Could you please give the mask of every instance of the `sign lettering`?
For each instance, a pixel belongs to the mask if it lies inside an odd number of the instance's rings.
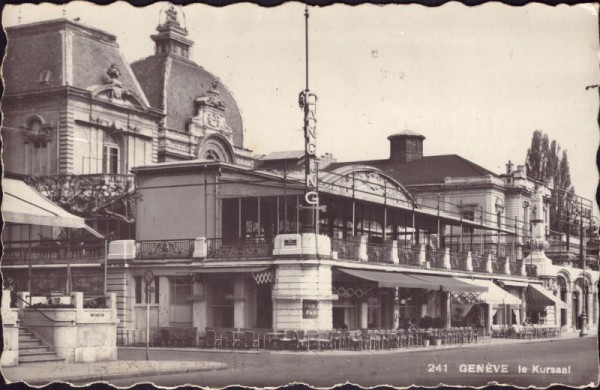
[[[314,300],[303,300],[302,303],[303,318],[305,319],[318,318],[318,301]]]

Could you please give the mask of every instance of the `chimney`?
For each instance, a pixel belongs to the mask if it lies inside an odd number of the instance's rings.
[[[509,160],[507,164],[506,165],[506,174],[510,175],[511,174],[513,173],[513,168],[514,164]]]
[[[388,139],[390,142],[390,161],[405,163],[421,159],[423,156],[423,144],[424,136],[410,130],[405,130],[403,131],[389,136]]]

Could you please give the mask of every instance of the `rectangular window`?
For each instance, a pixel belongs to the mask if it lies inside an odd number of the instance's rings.
[[[475,212],[472,210],[462,211],[462,218],[463,220],[474,221],[475,219]],[[474,232],[474,228],[470,226],[463,226],[463,233],[472,233]]]
[[[119,174],[119,151],[118,147],[104,145],[103,150],[103,173],[108,174]]]
[[[170,279],[170,305],[189,305],[190,303],[188,297],[192,295],[192,282],[188,279]]]
[[[147,300],[146,289],[146,284],[142,277],[143,276],[135,276],[135,304],[146,304]],[[159,304],[159,277],[155,277],[152,287],[154,289],[153,294],[154,298],[152,303]]]

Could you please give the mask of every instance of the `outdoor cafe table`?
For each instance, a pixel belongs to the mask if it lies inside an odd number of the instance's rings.
[[[277,340],[284,336],[284,333],[280,332],[267,332],[269,333],[264,333],[264,347],[266,348],[271,347],[271,344],[273,340]]]

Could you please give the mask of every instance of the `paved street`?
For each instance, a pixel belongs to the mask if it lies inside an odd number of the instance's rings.
[[[576,386],[598,381],[597,337],[588,337],[583,339],[576,338],[494,345],[484,345],[466,348],[431,351],[412,351],[400,353],[388,352],[355,354],[269,353],[242,353],[152,350],[151,359],[170,360],[206,360],[227,363],[230,369],[221,371],[159,376],[109,381],[114,385],[125,386],[147,381],[166,386],[189,384],[216,387],[221,387],[230,384],[239,384],[249,386],[276,386],[295,381],[302,382],[315,386],[331,387],[335,384],[349,382],[366,386],[385,384],[396,386],[408,386],[414,384],[426,386],[434,386],[439,384],[481,386],[493,381],[521,386],[533,385],[543,387],[556,382]],[[144,349],[121,349],[119,353],[119,359],[129,360],[144,359]],[[563,374],[543,372],[545,366],[564,367],[567,372]],[[460,372],[469,370],[484,370],[478,373]],[[527,368],[527,373],[519,370],[519,366]]]

